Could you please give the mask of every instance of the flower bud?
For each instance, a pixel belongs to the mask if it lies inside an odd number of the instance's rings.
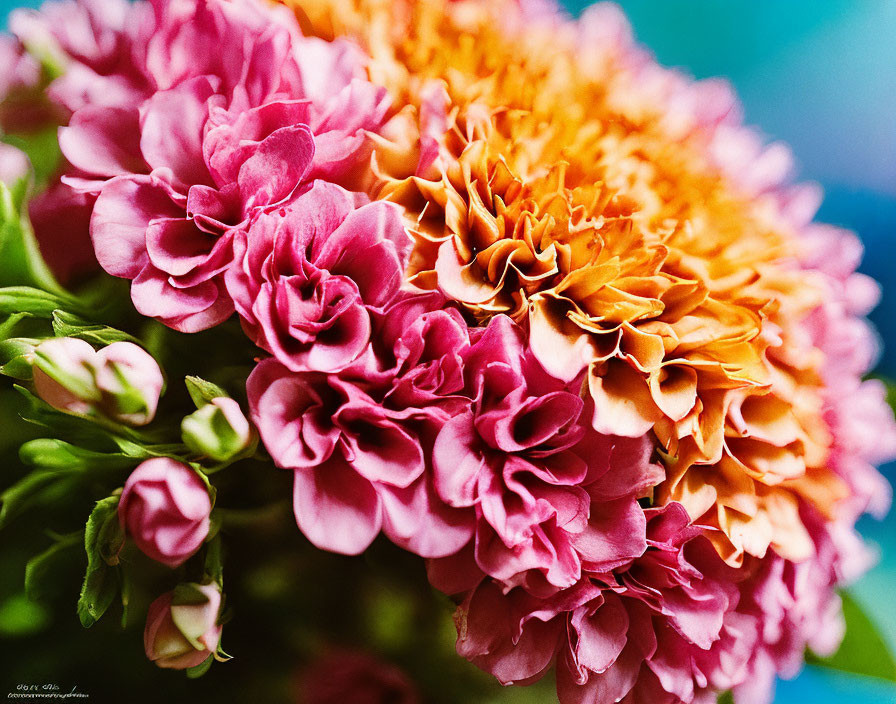
[[[97,354],[90,344],[82,340],[74,338],[56,338],[43,341],[33,350],[33,379],[37,395],[48,404],[59,410],[69,413],[87,415],[101,399],[101,394],[95,383],[94,362]]]
[[[192,583],[186,583],[159,597],[150,605],[144,635],[144,644],[147,657],[161,668],[186,669],[200,665],[217,650],[222,628],[217,622],[222,600],[221,593],[216,584],[201,585]]]
[[[155,415],[164,382],[162,373],[155,359],[139,346],[129,342],[115,342],[100,350],[97,354],[98,363],[96,374],[96,383],[102,395],[102,411],[108,416],[123,423],[136,426],[148,424]]]
[[[220,462],[231,460],[249,448],[254,439],[254,434],[248,421],[237,402],[229,397],[217,397],[184,419],[181,426],[183,442],[193,451]]]
[[[187,466],[170,458],[161,457],[145,461],[134,470],[126,481],[118,507],[119,519],[127,534],[144,554],[157,561],[170,567],[178,567],[199,549],[209,532],[211,510],[212,506],[207,487],[195,472]]]
[[[131,425],[145,425],[154,417],[164,382],[162,373],[154,358],[137,345],[129,342],[116,342],[96,352],[86,341],[74,338],[56,338],[43,341],[34,350],[34,382],[37,395],[53,407],[65,412],[80,415],[99,413],[111,419]]]

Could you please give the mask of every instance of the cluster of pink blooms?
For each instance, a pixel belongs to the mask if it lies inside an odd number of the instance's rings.
[[[349,41],[303,37],[291,11],[256,0],[65,0],[11,20],[19,42],[4,40],[4,93],[25,92],[39,80],[23,42],[59,56],[66,69],[51,85],[43,119],[59,121],[63,171],[31,208],[36,231],[46,245],[64,211],[72,252],[84,244],[107,273],[130,280],[135,309],[181,332],[199,332],[236,315],[263,357],[247,381],[252,421],[275,464],[294,473],[294,514],[300,530],[320,549],[359,554],[380,534],[426,560],[432,585],[458,598],[458,652],[506,683],[530,683],[555,664],[561,702],[709,702],[728,689],[744,704],[767,701],[775,675],[795,675],[807,645],[824,654],[836,649],[842,629],[835,586],[859,574],[868,561],[852,526],[861,512],[886,509],[885,486],[872,466],[896,452],[896,434],[876,383],[859,381],[873,360],[873,338],[859,319],[875,301],[869,282],[853,273],[859,252],[852,236],[809,224],[815,210],[779,178],[773,164],[743,185],[757,195],[792,202],[793,223],[814,243],[804,266],[820,271],[831,291],[828,300],[805,325],[806,344],[828,351],[828,420],[836,438],[831,464],[853,489],[855,509],[836,525],[804,508],[816,555],[798,564],[771,553],[736,570],[723,562],[705,536],[713,529],[692,524],[681,504],[652,507],[645,497],[665,477],[649,439],[607,436],[594,430],[594,402],[578,393],[583,380],[558,381],[539,364],[519,323],[499,314],[484,327],[471,326],[458,307],[441,294],[409,288],[403,276],[411,244],[397,205],[371,201],[358,191],[368,172],[372,139],[395,113],[385,90],[369,82],[363,53]],[[128,480],[118,508],[125,531],[146,554],[171,567],[197,552],[208,531],[211,504],[206,489],[187,466],[162,458],[144,463]],[[202,649],[154,655],[153,643],[174,627],[172,597],[165,594],[151,609],[146,653],[169,668],[196,666],[216,647],[220,629],[207,617]],[[719,168],[745,174],[740,161],[756,164],[748,134],[717,124],[730,138],[715,136]],[[16,169],[17,154],[2,152],[0,174]],[[699,125],[702,118],[684,99],[675,104]],[[221,595],[211,589],[205,611],[216,613]],[[85,238],[78,236],[77,213],[83,214]]]

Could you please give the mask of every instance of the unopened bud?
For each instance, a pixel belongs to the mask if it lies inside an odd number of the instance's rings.
[[[233,459],[248,449],[254,443],[254,433],[249,422],[236,401],[227,397],[217,397],[184,419],[181,426],[183,441],[191,450],[219,462],[227,461]]]

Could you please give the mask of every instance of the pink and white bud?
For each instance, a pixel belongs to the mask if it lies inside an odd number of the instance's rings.
[[[33,350],[33,379],[37,395],[48,404],[59,410],[72,414],[85,415],[90,413],[101,399],[101,395],[95,384],[95,363],[96,353],[90,344],[82,340],[74,338],[55,338],[43,341]]]
[[[216,583],[203,585],[188,583],[179,585],[176,589],[157,598],[149,607],[144,635],[144,644],[147,657],[160,667],[171,669],[187,669],[201,664],[218,649],[222,627],[217,623],[223,597]]]
[[[65,412],[80,415],[100,414],[118,422],[136,426],[147,424],[154,418],[164,383],[162,372],[154,358],[137,345],[129,342],[116,342],[96,352],[86,341],[74,338],[54,338],[41,343],[34,349],[34,382],[37,395],[53,407]]]
[[[140,347],[132,343],[123,341],[113,343],[97,352],[98,364],[96,374],[96,383],[102,395],[101,407],[104,414],[123,423],[138,426],[148,424],[155,415],[162,390],[164,386],[164,378],[156,360]]]

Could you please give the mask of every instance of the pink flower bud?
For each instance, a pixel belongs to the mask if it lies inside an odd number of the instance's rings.
[[[101,397],[95,384],[93,363],[97,354],[90,344],[82,340],[74,338],[56,338],[43,341],[34,350],[33,379],[37,395],[48,404],[61,411],[81,415],[88,414]]]
[[[127,534],[144,554],[170,567],[178,567],[198,550],[209,533],[211,502],[206,486],[196,473],[186,465],[169,458],[153,458],[142,463],[131,474],[125,484],[118,507],[119,519]]]
[[[116,342],[98,351],[97,356],[98,362],[96,374],[96,383],[102,395],[102,410],[108,416],[129,425],[144,425],[150,422],[154,417],[164,383],[163,375],[155,359],[139,346],[129,342]]]
[[[73,338],[55,338],[43,342],[34,349],[34,382],[37,395],[58,410],[79,415],[101,414],[111,419],[130,425],[146,425],[154,417],[164,383],[162,372],[153,357],[140,347],[130,342],[116,342],[96,352],[86,341]]]
[[[218,646],[222,629],[217,623],[222,600],[219,588],[214,584],[201,585],[189,583],[180,585],[174,591],[163,594],[150,605],[144,634],[144,644],[147,657],[159,667],[173,669],[186,669],[199,665],[215,652]]]

